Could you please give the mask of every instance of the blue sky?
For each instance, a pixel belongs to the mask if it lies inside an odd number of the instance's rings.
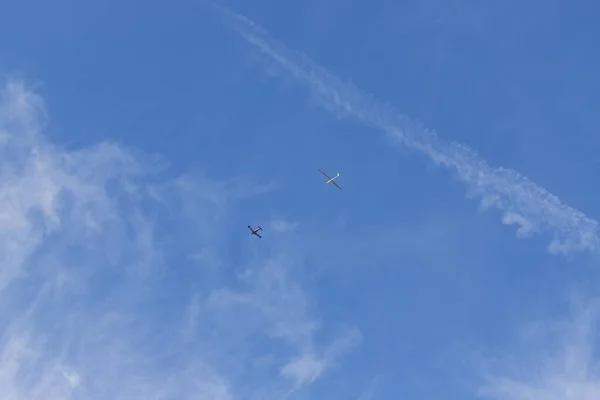
[[[90,2],[30,0],[6,5],[0,18],[0,73],[3,79],[0,100],[1,179],[0,196],[0,399],[101,399],[333,399],[588,400],[600,398],[598,255],[600,251],[597,179],[600,119],[595,106],[600,101],[597,2],[540,0],[492,2],[423,0],[419,1],[223,1],[219,10],[200,1]],[[325,182],[318,168],[338,177],[343,193]],[[263,240],[249,235],[248,224],[263,226]]]

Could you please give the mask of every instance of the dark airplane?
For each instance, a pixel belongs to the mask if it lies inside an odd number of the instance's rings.
[[[248,227],[252,234],[258,236],[259,238],[263,238],[262,237],[258,232],[263,230],[262,227],[258,226],[257,229],[253,229],[249,224]]]

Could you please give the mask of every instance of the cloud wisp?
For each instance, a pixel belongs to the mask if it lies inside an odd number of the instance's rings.
[[[495,207],[503,213],[502,221],[506,224],[517,224],[517,237],[525,237],[536,233],[551,235],[551,241],[547,250],[553,254],[564,254],[580,251],[596,253],[600,250],[600,239],[598,235],[598,222],[588,217],[581,212],[563,203],[555,196],[512,169],[491,166],[474,151],[466,146],[453,142],[445,142],[434,132],[394,110],[391,106],[379,102],[350,84],[346,83],[302,53],[291,50],[268,34],[264,29],[246,17],[232,12],[218,5],[210,3],[225,19],[227,23],[249,43],[295,79],[307,84],[322,106],[340,118],[354,118],[369,126],[384,132],[394,141],[422,153],[433,163],[453,170],[459,179],[468,186],[468,197],[479,197],[483,208]]]
[[[557,322],[534,325],[528,328],[523,336],[522,349],[512,356],[503,357],[496,363],[500,365],[488,373],[478,394],[482,399],[491,400],[594,400],[600,398],[600,364],[597,359],[598,327],[600,312],[599,301],[595,300],[575,310],[570,319]]]
[[[329,343],[322,343],[315,334],[322,326],[303,289],[292,278],[295,260],[280,250],[261,256],[242,256],[244,260],[252,259],[251,266],[231,263],[231,238],[225,230],[238,201],[275,188],[272,184],[263,185],[241,180],[216,182],[197,172],[171,178],[161,160],[115,143],[105,142],[72,151],[50,143],[43,132],[47,122],[44,100],[21,82],[9,82],[0,93],[0,253],[0,398],[30,400],[125,399],[277,399],[320,378],[347,351],[361,339],[357,329],[344,330]],[[247,268],[248,272],[234,277],[236,268]]]
[[[346,327],[337,332],[332,342],[325,344],[318,343],[314,338],[323,328],[323,323],[313,316],[311,300],[305,295],[295,277],[301,268],[299,261],[286,255],[275,255],[259,266],[253,262],[239,274],[240,289],[226,288],[212,291],[208,297],[204,309],[193,307],[198,314],[215,314],[223,327],[245,326],[247,330],[246,346],[252,347],[261,346],[266,337],[294,350],[281,364],[275,359],[268,357],[262,359],[261,364],[278,371],[278,375],[286,380],[290,386],[284,385],[279,389],[281,395],[289,394],[309,385],[319,378],[328,370],[335,366],[339,359],[362,341],[361,332],[355,327]],[[235,329],[226,329],[221,333],[228,338],[227,343],[239,343]]]

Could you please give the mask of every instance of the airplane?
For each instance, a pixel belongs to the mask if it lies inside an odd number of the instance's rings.
[[[320,169],[318,170],[328,179],[327,184],[332,183],[339,189],[342,191],[342,189],[334,180],[341,175],[338,172],[337,175],[332,178],[330,177],[324,172]]]
[[[259,226],[258,225],[257,229],[253,229],[249,224],[248,227],[252,234],[258,236],[260,238],[262,238],[262,236],[257,232],[263,230],[263,228]]]

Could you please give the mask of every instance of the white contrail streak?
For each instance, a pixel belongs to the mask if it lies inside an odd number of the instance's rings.
[[[434,163],[455,170],[459,179],[467,184],[469,197],[480,197],[483,207],[494,206],[503,212],[503,224],[518,224],[517,236],[521,237],[536,233],[547,233],[553,238],[547,249],[554,254],[564,254],[574,251],[589,251],[595,253],[600,249],[600,240],[597,234],[598,222],[589,218],[581,212],[560,202],[558,198],[513,170],[500,167],[492,167],[474,151],[466,146],[441,140],[436,133],[425,128],[418,123],[398,113],[391,107],[381,103],[360,91],[351,84],[345,83],[302,53],[290,50],[270,36],[266,31],[247,18],[213,4],[241,36],[296,79],[305,83],[322,101],[321,105],[340,117],[351,117],[387,133],[393,139],[424,154]]]

